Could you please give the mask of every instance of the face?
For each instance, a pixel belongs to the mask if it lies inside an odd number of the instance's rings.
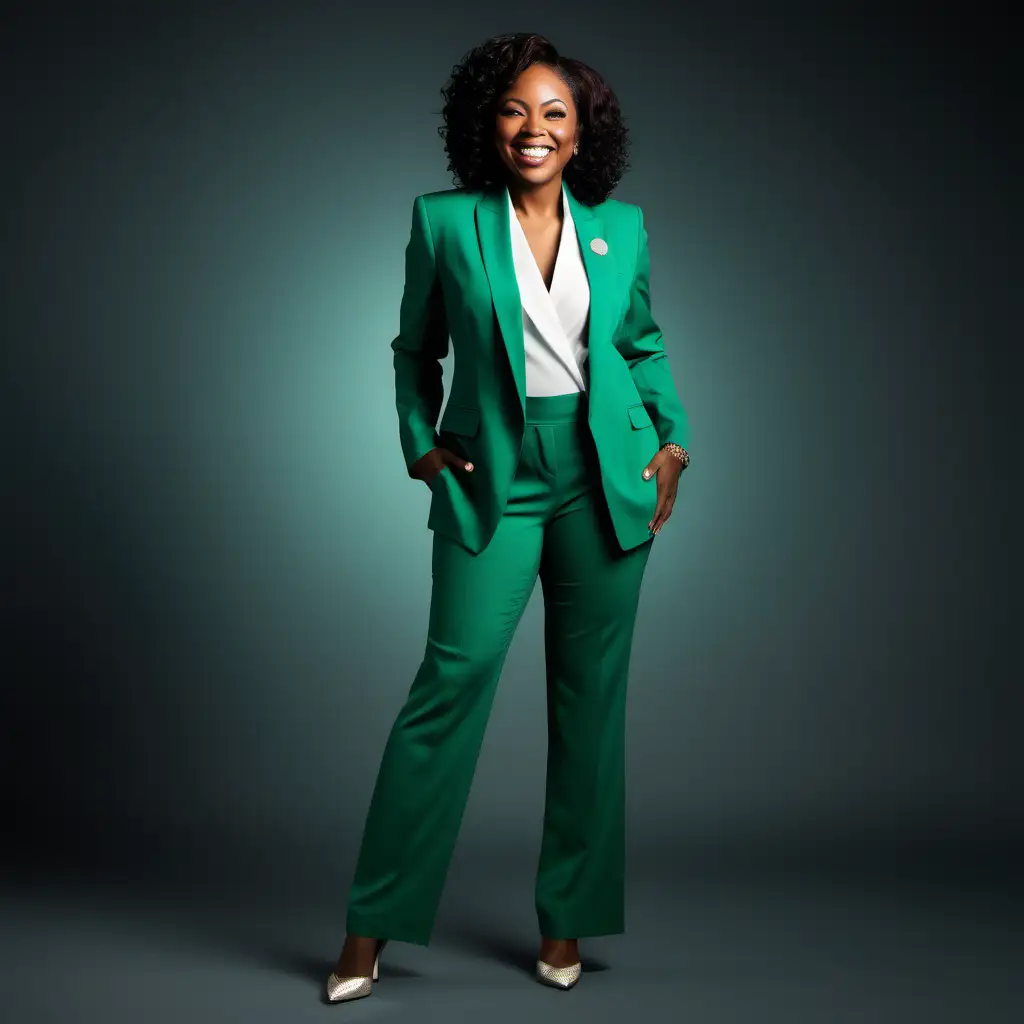
[[[578,134],[577,112],[570,90],[561,77],[546,65],[534,64],[521,73],[499,99],[497,110],[495,143],[501,160],[512,180],[531,188],[560,177],[563,169],[571,158]]]

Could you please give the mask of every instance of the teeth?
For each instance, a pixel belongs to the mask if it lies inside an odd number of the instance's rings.
[[[535,157],[543,157],[550,151],[545,147],[519,147],[519,151],[525,155]]]

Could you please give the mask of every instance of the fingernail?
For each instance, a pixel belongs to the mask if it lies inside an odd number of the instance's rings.
[[[467,471],[473,471],[473,467],[474,468],[472,463],[467,463],[465,467]]]
[[[645,469],[642,474],[645,479],[649,478],[650,474],[649,470]]]

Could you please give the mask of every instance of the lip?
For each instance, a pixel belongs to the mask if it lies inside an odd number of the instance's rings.
[[[521,152],[517,145],[512,145],[511,148],[513,156],[516,161],[524,166],[536,167],[544,163],[554,150],[545,144],[536,144],[548,150],[543,157],[528,156]]]

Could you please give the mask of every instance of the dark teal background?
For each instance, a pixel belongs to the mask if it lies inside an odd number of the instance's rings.
[[[440,85],[466,49],[495,32],[536,29],[607,76],[628,115],[634,164],[615,197],[643,206],[650,239],[653,306],[693,428],[692,465],[648,566],[636,635],[629,706],[630,855],[635,865],[873,862],[992,864],[1020,847],[1019,657],[1014,644],[1018,515],[996,491],[1015,478],[1018,434],[1005,366],[1016,312],[1004,290],[1018,261],[1019,179],[1012,171],[1008,79],[995,20],[952,23],[840,4],[816,15],[714,7],[428,5],[406,10],[295,3],[26,7],[5,33],[4,460],[9,649],[4,686],[6,832],[23,864],[100,872],[148,869],[226,884],[251,876],[329,899],[338,923],[382,745],[423,653],[430,586],[427,488],[406,478],[398,442],[391,360],[413,196],[451,186],[439,135]],[[539,843],[546,741],[539,587],[508,655],[452,872],[504,858],[531,869]]]

